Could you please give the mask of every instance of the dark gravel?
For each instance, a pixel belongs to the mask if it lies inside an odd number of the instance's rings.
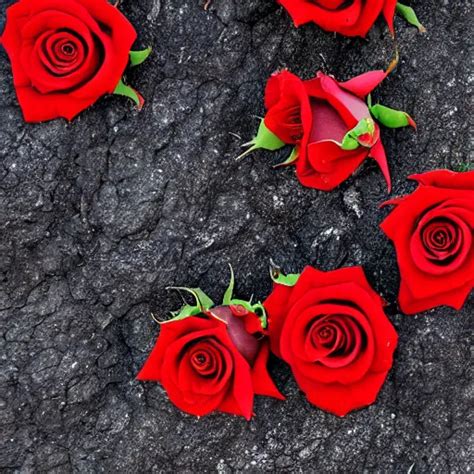
[[[70,125],[61,120],[39,125],[24,125],[14,94],[10,69],[5,52],[0,52],[0,469],[4,472],[229,472],[236,471],[363,472],[467,472],[472,465],[471,425],[472,381],[469,349],[473,296],[459,313],[443,308],[410,318],[396,312],[398,276],[394,250],[377,226],[388,212],[377,207],[386,197],[385,181],[374,163],[366,163],[357,175],[330,194],[299,187],[292,169],[273,171],[270,166],[287,156],[260,152],[238,164],[239,142],[229,131],[249,140],[258,125],[252,114],[263,114],[263,88],[268,75],[283,66],[308,79],[320,67],[343,80],[372,68],[386,67],[393,54],[392,42],[381,20],[365,40],[336,37],[309,26],[294,30],[287,15],[271,0],[214,0],[206,13],[201,0],[123,0],[121,8],[141,33],[137,47],[154,46],[153,57],[127,77],[148,100],[140,114],[124,98],[104,98]],[[174,409],[160,386],[133,381],[154,342],[158,329],[149,314],[165,317],[180,301],[164,289],[170,285],[200,286],[217,299],[227,284],[229,262],[236,271],[239,295],[263,297],[271,290],[267,270],[270,257],[288,271],[299,271],[308,263],[329,270],[341,265],[363,264],[373,285],[390,303],[389,314],[401,337],[394,367],[375,405],[341,419],[312,408],[298,390],[286,366],[274,359],[271,372],[288,399],[285,403],[259,397],[256,403],[257,416],[251,421],[219,414],[197,420]],[[375,98],[390,106],[406,110],[416,118],[420,130],[382,131],[394,179],[394,195],[414,189],[406,175],[441,167],[457,169],[469,162],[471,120],[469,78],[472,28],[470,3],[463,0],[419,0],[411,2],[429,32],[424,35],[396,19],[401,60],[396,72],[377,90]],[[0,29],[5,17],[4,13],[11,0],[0,0]]]

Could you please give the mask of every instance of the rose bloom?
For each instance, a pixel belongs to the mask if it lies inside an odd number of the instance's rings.
[[[136,33],[133,27],[118,9],[105,0],[20,0],[7,9],[6,24],[1,40],[11,60],[14,84],[19,102],[26,122],[39,122],[61,117],[71,120],[79,113],[93,104],[100,97],[115,90],[128,63],[130,49],[136,38]]]
[[[341,417],[353,410],[372,404],[376,398],[392,365],[392,357],[397,344],[397,333],[383,311],[383,300],[370,286],[361,267],[351,267],[329,272],[323,272],[307,266],[293,287],[275,282],[273,291],[264,304],[268,316],[271,350],[289,364],[298,385],[312,404]]]
[[[296,26],[311,22],[315,23],[325,30],[331,32],[336,32],[346,36],[365,36],[382,13],[393,35],[393,24],[395,11],[397,0],[284,0],[277,0],[290,14]]]
[[[297,178],[305,186],[330,192],[349,177],[368,158],[374,158],[382,170],[390,191],[391,181],[385,151],[381,141],[379,127],[373,120],[365,100],[366,96],[388,75],[382,70],[368,72],[345,82],[339,82],[331,76],[319,72],[314,79],[305,81],[287,71],[276,73],[268,81],[265,93],[265,106],[267,110],[264,120],[266,127],[282,141],[296,146],[298,156],[295,162]],[[367,120],[373,131],[360,136],[358,148],[351,150],[342,149],[340,145],[345,135],[362,120]]]
[[[161,382],[172,402],[180,409],[192,415],[202,416],[217,411],[240,415],[249,420],[253,413],[253,402],[255,394],[284,399],[275,386],[267,370],[267,364],[269,353],[269,344],[263,333],[261,324],[257,315],[238,305],[216,307],[200,315],[163,323],[155,346],[138,376],[138,380]]]
[[[396,206],[380,227],[395,245],[401,277],[399,296],[399,304],[402,311],[407,314],[411,314],[427,310],[443,304],[460,310],[474,285],[474,171],[457,173],[446,170],[439,170],[411,176],[420,186],[410,195],[389,201],[385,203]]]

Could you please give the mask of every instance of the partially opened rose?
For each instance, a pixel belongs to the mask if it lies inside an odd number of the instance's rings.
[[[280,399],[284,398],[276,388],[267,370],[267,364],[269,353],[269,342],[266,336],[266,316],[262,305],[254,304],[232,298],[232,290],[227,292],[222,306],[215,307],[212,301],[199,290],[190,290],[196,298],[196,306],[186,306],[171,320],[162,324],[157,342],[149,357],[137,377],[139,380],[160,382],[167,392],[170,399],[177,407],[186,412],[198,416],[202,416],[217,411],[240,415],[249,420],[253,413],[254,394],[270,396]]]
[[[379,16],[383,15],[393,35],[394,32],[394,17],[396,10],[410,23],[418,27],[421,31],[425,31],[423,27],[418,20],[412,8],[406,6],[395,0],[277,0],[290,14],[296,26],[311,22],[315,23],[326,31],[339,33],[345,36],[360,36],[365,37]]]
[[[144,101],[139,94],[122,82],[122,76],[128,64],[137,65],[145,60],[150,50],[131,52],[131,47],[136,38],[136,31],[118,9],[106,0],[20,0],[7,9],[6,24],[1,41],[11,60],[14,84],[19,102],[26,122],[39,122],[61,117],[71,120],[82,111],[90,106],[102,96],[114,92],[132,98],[139,106]]]
[[[385,204],[396,206],[380,227],[395,245],[401,277],[399,300],[401,310],[407,314],[412,314],[430,309],[444,304],[459,310],[474,287],[474,171],[456,173],[446,170],[438,170],[410,177],[419,183],[419,187],[410,195],[389,201]]]
[[[270,150],[276,150],[286,145],[293,145],[294,149],[288,159],[280,165],[295,165],[298,179],[305,186],[326,191],[334,189],[354,173],[366,159],[373,158],[380,166],[390,191],[391,181],[385,152],[380,136],[380,129],[374,118],[387,127],[396,128],[409,125],[415,126],[413,121],[406,113],[390,109],[379,104],[371,105],[370,97],[367,104],[364,99],[386,78],[387,73],[381,70],[368,72],[345,82],[340,82],[331,76],[319,72],[314,79],[304,81],[286,70],[275,74],[269,79],[265,93],[265,105],[267,112],[261,123],[257,136],[245,146],[251,146],[241,157],[259,148]]]
[[[397,344],[397,333],[384,313],[382,299],[370,286],[361,267],[351,267],[329,272],[323,272],[307,266],[301,275],[276,275],[273,291],[263,304],[268,315],[271,350],[289,364],[299,386],[311,403],[320,408],[342,417],[351,411],[372,404],[375,400],[392,366],[392,357]]]

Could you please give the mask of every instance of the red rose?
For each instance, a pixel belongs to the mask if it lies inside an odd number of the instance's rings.
[[[268,81],[265,93],[265,107],[268,111],[264,120],[267,127],[281,140],[286,144],[299,144],[303,138],[306,124],[311,123],[311,109],[308,94],[302,80],[293,74],[285,70],[272,76]]]
[[[129,61],[130,49],[136,37],[135,29],[120,12],[106,0],[20,0],[7,9],[6,27],[1,40],[11,60],[15,89],[26,121],[33,122],[44,121],[60,117],[70,120],[105,94],[114,92]]]
[[[342,417],[354,409],[361,408],[374,402],[392,365],[392,356],[397,344],[397,333],[383,312],[383,300],[370,286],[361,267],[346,268],[329,272],[323,272],[307,266],[293,287],[276,282],[273,291],[264,304],[268,316],[271,350],[289,364],[299,386],[314,405]]]
[[[374,158],[381,168],[390,190],[391,182],[384,148],[380,139],[379,126],[373,121],[369,108],[363,99],[388,75],[383,71],[372,71],[354,78],[346,82],[339,82],[332,77],[319,72],[313,80],[303,81],[286,70],[272,76],[268,82],[265,94],[265,103],[267,111],[264,121],[266,127],[284,143],[297,145],[294,160],[298,179],[305,186],[326,191],[332,190],[344,181],[368,158]],[[367,126],[354,140],[354,145],[345,149],[341,146],[347,134],[360,125]]]
[[[387,202],[396,206],[380,227],[393,242],[396,249],[401,277],[399,300],[401,310],[407,314],[417,313],[443,304],[459,310],[474,286],[474,171],[458,173],[445,170],[438,170],[410,177],[419,183],[419,187],[412,194]]]
[[[290,14],[296,26],[310,22],[314,22],[326,31],[336,32],[346,36],[360,36],[365,37],[378,17],[382,14],[393,34],[393,22],[397,0],[281,0],[277,0]]]
[[[273,383],[267,370],[269,351],[268,340],[264,339],[260,318],[240,305],[215,307],[200,314],[162,324],[158,340],[153,350],[137,378],[141,380],[161,382],[173,403],[182,410],[193,415],[202,416],[214,411],[219,411],[243,416],[249,420],[253,413],[253,400],[255,394],[284,399]]]

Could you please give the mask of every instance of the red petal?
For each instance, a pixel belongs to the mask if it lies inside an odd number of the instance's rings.
[[[387,161],[385,150],[380,138],[375,145],[371,149],[369,156],[375,159],[381,170],[387,184],[388,192],[389,194],[392,188],[391,179],[390,173]]]
[[[340,87],[336,80],[329,76],[321,76],[321,84],[323,89],[326,93],[326,99],[338,112],[350,130],[351,129],[356,126],[361,119],[370,117],[370,113],[367,104],[360,98],[356,95]]]
[[[338,82],[339,86],[363,99],[377,87],[387,76],[386,72],[382,70],[376,70],[374,71],[370,71],[349,80],[345,82]]]
[[[385,4],[383,8],[383,14],[391,33],[394,35],[394,19],[397,0],[385,0]]]
[[[322,6],[302,0],[278,0],[285,7],[291,16],[296,26],[299,26],[305,23],[314,22],[327,31],[336,32],[349,36],[365,36],[368,31],[381,11],[383,0],[373,0],[369,5],[365,6],[362,0],[354,0],[348,7],[326,8],[328,4],[326,0],[324,6]]]
[[[240,409],[240,414],[248,420],[252,417],[253,409],[254,392],[251,374],[250,367],[246,360],[235,350],[234,357],[234,372],[233,395]]]
[[[344,416],[354,410],[370,405],[374,403],[380,390],[384,383],[387,376],[387,372],[381,372],[377,373],[370,373],[363,379],[351,385],[333,384],[323,384],[311,381],[307,379],[299,373],[295,373],[295,377],[299,385],[306,395],[309,401],[317,407],[339,416]]]
[[[268,396],[282,400],[286,399],[285,398],[276,387],[268,371],[267,366],[269,355],[269,342],[267,341],[262,343],[260,351],[254,364],[252,370],[252,379],[254,392],[259,395]]]
[[[441,188],[456,189],[474,190],[474,171],[462,172],[455,172],[448,170],[435,170],[428,172],[409,176],[409,179],[417,181],[420,185],[437,187]]]
[[[312,167],[312,171],[301,172],[297,161],[297,175],[302,184],[326,191],[329,191],[335,188],[351,176],[368,156],[369,152],[367,148],[361,147],[352,151],[343,150],[338,144],[331,141],[322,141],[309,144],[307,148],[307,158]]]
[[[288,305],[288,298],[290,297],[293,287],[283,285],[274,283],[272,292],[263,303],[268,317],[268,327],[271,349],[274,354],[280,357],[280,340],[281,330],[283,326],[287,311]]]
[[[414,297],[404,281],[403,279],[400,284],[399,299],[399,305],[402,312],[407,315],[412,315],[426,311],[439,306],[448,306],[459,311],[464,305],[474,287],[474,278],[458,288],[449,290],[449,291],[433,295],[427,298]]]
[[[210,319],[197,317],[192,317],[182,320],[165,323],[160,326],[160,332],[154,347],[143,367],[137,376],[138,380],[160,381],[161,365],[163,360],[165,349],[173,342],[177,339],[186,335],[212,328],[217,327],[218,322]]]

